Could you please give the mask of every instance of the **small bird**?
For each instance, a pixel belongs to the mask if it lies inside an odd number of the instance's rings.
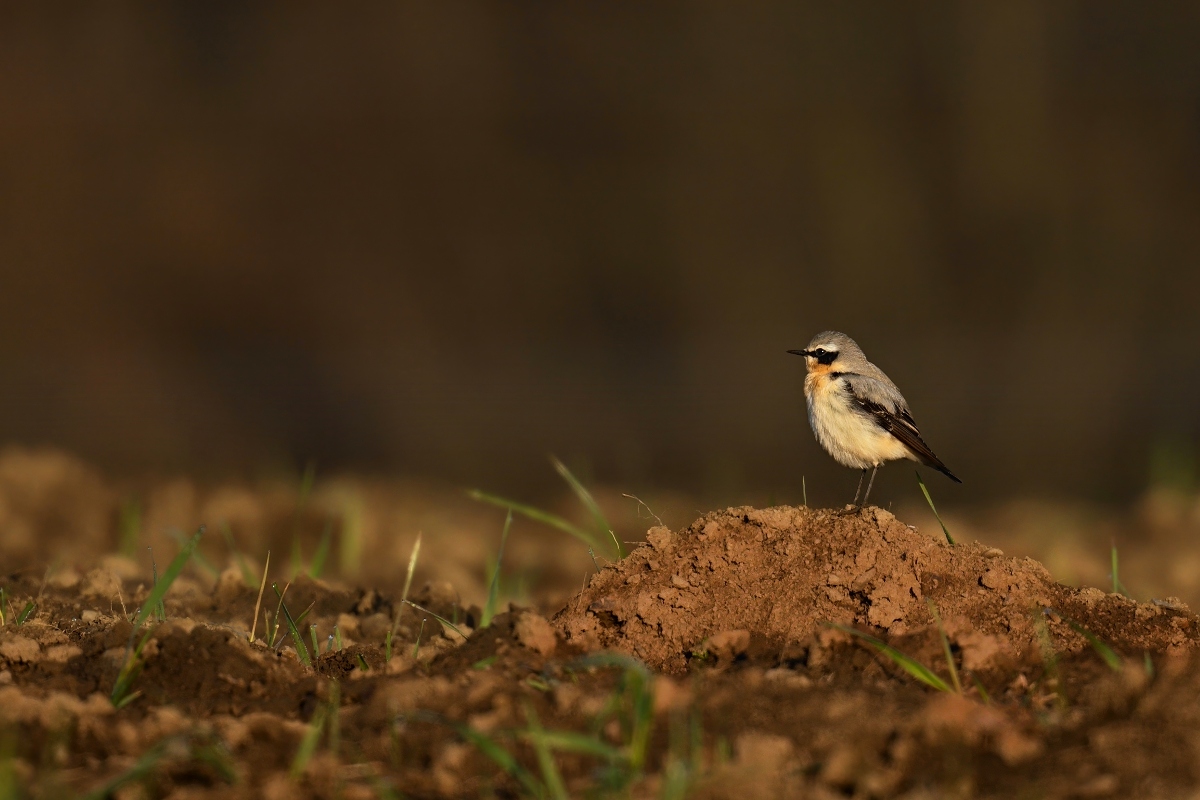
[[[962,483],[942,462],[922,439],[904,398],[888,376],[869,360],[854,340],[841,332],[827,331],[816,335],[805,349],[787,352],[805,357],[807,372],[804,388],[810,424],[819,443],[841,465],[862,470],[854,501],[858,506],[858,496],[868,469],[873,470],[862,503],[866,504],[877,470],[884,462],[907,458],[938,470],[957,483]]]

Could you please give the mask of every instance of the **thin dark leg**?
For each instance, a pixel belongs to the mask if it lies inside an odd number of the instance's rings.
[[[858,507],[858,498],[862,488],[862,483],[866,473],[865,467],[860,474],[860,479],[856,489],[856,493],[853,500],[852,505]]]
[[[867,505],[867,499],[869,495],[878,468],[877,464],[872,471],[870,480],[869,480],[866,492],[864,496],[862,505],[865,506]],[[865,475],[865,469],[864,472]]]

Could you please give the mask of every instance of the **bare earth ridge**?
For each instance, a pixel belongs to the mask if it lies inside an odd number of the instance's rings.
[[[413,592],[416,603],[457,624],[464,637],[382,592],[300,579],[287,592],[294,609],[308,608],[322,643],[337,624],[343,647],[324,647],[311,668],[302,664],[285,632],[273,648],[246,636],[257,595],[232,563],[215,579],[193,569],[178,580],[166,598],[167,621],[152,629],[134,700],[117,710],[108,699],[131,640],[128,613],[145,600],[150,581],[130,564],[69,565],[50,576],[32,568],[2,576],[16,607],[35,597],[38,609],[25,623],[0,626],[0,775],[36,796],[76,795],[110,786],[126,796],[279,798],[404,796],[422,798],[520,797],[543,777],[529,725],[582,738],[554,755],[568,797],[603,796],[602,784],[629,798],[661,798],[669,776],[686,774],[686,796],[704,798],[1140,797],[1187,797],[1200,782],[1200,663],[1196,661],[1197,619],[1185,606],[1057,585],[1042,566],[977,543],[951,545],[906,526],[884,510],[777,508],[713,511],[677,533],[659,526],[625,560],[605,566],[548,621],[535,609],[512,608],[481,629],[478,609],[460,607],[454,587],[434,581]],[[962,691],[935,692],[832,622],[876,635],[951,682],[934,610],[942,620]],[[629,754],[637,686],[648,689],[642,757],[614,778],[601,753]],[[651,669],[639,685],[636,666],[585,661],[603,650],[632,655]],[[522,780],[482,752],[480,736],[509,754],[526,771]],[[1110,666],[1088,636],[1116,651]],[[384,638],[393,628],[392,658],[385,658]]]

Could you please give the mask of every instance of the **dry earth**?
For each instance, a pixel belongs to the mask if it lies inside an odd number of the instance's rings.
[[[153,583],[146,565],[118,556],[18,567],[16,547],[26,561],[48,541],[68,547],[74,526],[91,525],[115,542],[117,519],[103,483],[82,499],[64,489],[39,495],[0,466],[6,566],[0,579],[10,602],[0,634],[0,796],[241,797],[600,797],[793,798],[880,797],[1189,797],[1200,779],[1200,668],[1197,619],[1180,601],[1137,602],[1121,595],[1059,585],[1039,563],[978,543],[949,544],[906,525],[882,509],[735,508],[706,514],[681,531],[655,526],[626,558],[600,567],[565,603],[507,610],[483,628],[480,611],[443,580],[418,580],[411,597],[424,611],[399,603],[400,589],[298,578],[285,595],[294,615],[307,608],[323,652],[309,668],[285,631],[267,647],[261,617],[249,642],[258,589],[247,585],[234,559],[211,575],[194,560],[165,598],[166,622],[150,624],[134,699],[118,710],[110,699],[130,655],[131,621]],[[934,611],[941,619],[962,692],[931,689],[835,624],[874,634],[952,683]],[[282,503],[261,524],[285,528],[295,511]],[[1110,667],[1088,635],[1109,646],[1121,660]],[[12,619],[31,599],[37,608],[21,625]],[[455,623],[463,636],[436,620],[433,613]],[[207,560],[219,559],[209,531]],[[384,640],[395,629],[390,661]]]

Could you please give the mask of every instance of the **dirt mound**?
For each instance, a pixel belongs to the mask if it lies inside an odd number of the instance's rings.
[[[1088,640],[1071,623],[1097,635],[1124,653],[1177,651],[1197,642],[1196,618],[1178,604],[1139,604],[1123,596],[1094,589],[1074,589],[1058,584],[1036,560],[1006,558],[999,550],[977,543],[952,545],[926,536],[879,508],[838,511],[783,507],[760,510],[746,507],[707,514],[679,534],[662,527],[649,530],[646,543],[621,562],[607,566],[553,620],[564,639],[585,650],[610,648],[626,652],[665,672],[680,674],[698,657],[772,653],[782,656],[799,643],[809,642],[831,622],[885,631],[890,639],[931,629],[935,608],[968,663],[980,669],[1000,660],[1027,660],[1038,648],[1037,619],[1042,619],[1075,650],[1088,647]]]

